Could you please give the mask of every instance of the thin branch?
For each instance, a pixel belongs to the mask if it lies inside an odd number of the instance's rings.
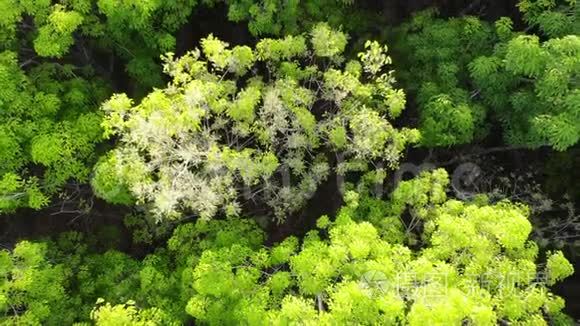
[[[33,59],[35,58],[30,58],[32,59],[29,59],[20,64],[19,68],[20,67],[22,69],[32,64],[38,64],[38,62]]]

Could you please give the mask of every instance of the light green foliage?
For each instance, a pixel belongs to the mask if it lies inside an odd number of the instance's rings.
[[[264,234],[251,219],[232,218],[225,220],[212,220],[208,222],[199,220],[195,223],[181,225],[175,229],[173,235],[167,242],[166,248],[159,248],[155,253],[148,256],[139,264],[118,253],[110,251],[102,255],[88,255],[81,267],[86,275],[81,281],[78,291],[84,294],[83,288],[98,284],[98,291],[92,291],[83,296],[83,311],[79,313],[80,319],[86,319],[89,313],[86,309],[91,307],[96,297],[101,297],[112,304],[103,305],[99,303],[97,307],[101,314],[99,322],[113,322],[115,317],[141,322],[154,322],[155,325],[160,324],[182,323],[187,319],[186,306],[192,309],[192,304],[187,305],[194,293],[194,274],[193,267],[201,264],[205,256],[209,256],[211,252],[220,252],[230,247],[233,256],[242,257],[244,252],[258,251],[264,242]],[[293,247],[277,252],[277,258],[282,259],[293,251]],[[210,286],[214,291],[227,285],[216,282]],[[219,270],[217,275],[207,277],[220,278]],[[94,310],[91,318],[97,318]],[[111,277],[100,274],[113,274]],[[136,301],[124,304],[131,299]],[[111,269],[112,273],[104,270]]]
[[[141,283],[140,274],[143,264],[123,253],[110,249],[114,241],[106,240],[106,235],[102,240],[98,240],[96,236],[85,237],[81,234],[76,232],[66,232],[53,241],[49,241],[38,244],[47,247],[44,264],[62,269],[63,279],[60,284],[63,289],[62,305],[67,304],[65,308],[57,304],[51,315],[46,318],[43,324],[54,325],[72,324],[72,322],[81,322],[93,319],[101,325],[116,325],[114,318],[138,321],[150,319],[156,321],[155,325],[160,324],[159,320],[171,321],[156,309],[145,309],[136,313],[130,302],[131,298],[140,298],[140,289]],[[96,252],[102,241],[106,241],[102,252]],[[113,307],[109,305],[102,305],[103,301],[115,303]],[[40,297],[38,302],[46,302]],[[66,317],[70,321],[60,321]]]
[[[256,46],[256,50],[257,58],[262,61],[272,61],[277,62],[283,60],[288,61],[296,57],[300,57],[306,55],[307,47],[305,38],[302,36],[287,36],[282,39],[273,39],[267,38],[261,39]],[[296,70],[299,67],[293,66]],[[288,64],[292,64],[290,61]]]
[[[232,219],[218,220],[208,222],[200,220],[194,224],[187,224],[180,226],[173,232],[173,236],[168,240],[167,247],[177,259],[194,259],[200,256],[203,250],[212,249],[216,249],[238,245],[255,249],[259,248],[265,239],[263,233],[252,219],[230,218]]]
[[[481,127],[482,119],[485,113],[482,108],[474,104],[469,105],[461,100],[454,102],[453,97],[446,94],[432,96],[422,109],[421,113],[423,117],[421,123],[421,128],[423,136],[423,144],[430,147],[437,146],[447,146],[455,144],[469,143],[473,140],[476,129]]]
[[[438,168],[430,173],[423,173],[416,178],[408,181],[401,182],[394,191],[392,197],[392,203],[396,205],[397,209],[395,214],[401,214],[405,205],[413,207],[423,207],[433,205],[441,204],[447,199],[446,195],[446,191],[449,181],[446,171]]]
[[[173,59],[171,54],[166,57],[165,71],[174,79],[166,88],[153,91],[136,106],[126,95],[115,95],[102,106],[106,115],[103,127],[107,136],[116,135],[119,139],[119,146],[97,165],[92,184],[97,195],[115,203],[127,203],[131,197],[149,209],[159,220],[180,218],[184,212],[191,212],[207,220],[219,213],[230,216],[239,214],[244,201],[249,200],[270,206],[274,216],[280,220],[301,208],[331,170],[326,158],[322,153],[327,146],[342,151],[346,159],[339,168],[341,174],[353,170],[369,170],[373,160],[386,160],[391,167],[395,167],[406,145],[418,140],[417,132],[410,129],[396,130],[384,114],[398,115],[404,105],[404,94],[393,87],[392,72],[383,72],[390,61],[383,47],[376,43],[360,56],[364,59],[358,65],[368,72],[372,65],[372,72],[364,75],[351,61],[348,71],[343,71],[341,55],[346,45],[347,36],[322,24],[314,26],[310,39],[314,54],[314,58],[306,58],[309,46],[304,36],[289,36],[283,39],[264,39],[257,44],[255,50],[245,46],[230,48],[228,44],[210,35],[201,41],[201,50],[197,49],[179,59]],[[266,66],[270,77],[266,82],[258,76],[248,77],[255,63]],[[313,114],[316,110],[324,112],[317,117]],[[302,57],[309,64],[302,66]]]
[[[3,321],[16,321],[27,324],[58,324],[91,320],[98,325],[179,325],[194,320],[196,324],[219,325],[248,324],[254,325],[307,324],[455,325],[467,322],[479,325],[495,325],[499,323],[547,325],[551,322],[567,325],[572,323],[563,312],[564,301],[550,292],[548,287],[570,275],[574,269],[560,251],[548,253],[545,264],[541,264],[538,246],[528,238],[531,230],[527,207],[505,201],[490,205],[484,202],[465,202],[445,197],[449,178],[444,170],[435,170],[408,181],[401,182],[387,201],[351,192],[349,205],[342,208],[334,220],[324,216],[318,220],[317,227],[301,239],[290,237],[270,247],[264,247],[265,234],[252,219],[201,220],[178,226],[164,248],[159,248],[139,262],[112,250],[99,255],[90,253],[78,233],[66,233],[45,253],[46,244],[20,243],[12,253],[0,252],[0,276],[4,277],[0,293],[0,310],[6,314]],[[18,306],[18,317],[11,308],[15,302],[27,302]],[[409,214],[417,218],[413,225],[407,225]],[[66,267],[55,263],[66,257]]]
[[[47,259],[46,254],[47,248],[46,244],[22,241],[10,252],[6,250],[0,251],[0,323],[7,325],[38,325],[45,324],[56,325],[69,324],[73,321],[74,313],[70,305],[70,300],[65,291],[67,277],[66,268],[62,265],[53,265]]]
[[[108,199],[111,204],[122,204],[129,205],[134,203],[134,199],[129,192],[126,185],[119,183],[115,176],[116,174],[116,167],[115,156],[111,155],[106,155],[101,158],[94,171],[91,181],[92,187],[96,193],[97,196]]]
[[[20,176],[10,172],[8,172],[1,177],[0,184],[0,193],[2,197],[0,199],[0,212],[10,212],[19,207],[29,207],[35,209],[39,209],[45,206],[49,201],[45,194],[39,189],[38,181],[34,176],[25,181],[22,180]]]
[[[0,213],[11,212],[20,207],[39,209],[47,205],[53,196],[69,182],[86,182],[97,155],[96,146],[102,139],[99,114],[95,113],[97,106],[108,94],[108,87],[101,79],[96,77],[92,67],[81,67],[78,60],[68,60],[69,49],[76,43],[77,35],[86,23],[95,23],[85,15],[91,7],[90,1],[66,2],[5,0],[0,2],[3,18],[0,27],[0,124],[0,178],[3,184],[0,190]],[[89,50],[83,48],[85,58],[81,62],[90,61]],[[43,57],[59,58],[59,62],[51,62]],[[67,64],[72,61],[80,66]]]
[[[503,124],[505,141],[515,144],[522,144],[532,147],[549,145],[558,150],[564,150],[578,142],[580,138],[580,100],[578,78],[580,71],[580,38],[575,35],[553,38],[541,44],[537,36],[529,35],[518,35],[496,50],[493,56],[479,57],[470,65],[471,75],[479,88],[486,104],[493,108]]]
[[[237,46],[232,49],[228,49],[229,44],[220,40],[215,38],[210,34],[208,37],[202,40],[201,45],[203,52],[207,58],[208,61],[212,63],[214,68],[219,71],[227,71],[239,75],[243,75],[247,72],[248,68],[252,66],[254,62],[254,56],[252,50],[246,46]]]
[[[56,5],[50,14],[46,23],[46,24],[39,28],[38,36],[34,42],[34,46],[37,53],[42,56],[51,57],[61,57],[68,52],[69,47],[74,43],[73,37],[73,33],[81,24],[83,20],[83,16],[77,12],[73,11],[65,11],[62,6]]]
[[[347,44],[347,36],[343,33],[334,31],[326,24],[322,23],[314,26],[311,32],[311,40],[314,52],[317,56],[322,57],[333,57],[342,54]]]
[[[19,242],[11,252],[4,250],[0,251],[0,323],[11,325],[69,325],[91,319],[98,325],[178,325],[174,318],[155,308],[138,309],[129,298],[134,297],[139,298],[141,263],[119,252],[109,251],[102,254],[95,254],[87,250],[92,240],[83,238],[79,233],[70,232],[62,235],[54,242],[42,242],[34,243],[26,241]],[[118,305],[105,304],[103,298]]]
[[[73,271],[73,279],[78,288],[73,289],[81,302],[85,303],[89,302],[93,303],[98,298],[103,298],[108,301],[125,301],[133,297],[135,291],[139,285],[138,275],[140,264],[127,255],[117,251],[110,250],[102,254],[92,254],[89,252],[80,253],[80,260],[78,265],[69,266]],[[89,313],[86,310],[82,312]]]
[[[178,325],[192,323],[204,325],[498,325],[562,325],[573,324],[562,311],[565,303],[548,288],[573,274],[573,267],[561,251],[543,253],[531,239],[528,207],[507,201],[492,202],[482,197],[467,202],[447,197],[448,174],[440,169],[400,183],[386,199],[372,197],[374,185],[383,183],[390,169],[396,168],[408,145],[419,142],[428,147],[465,144],[485,137],[490,123],[500,123],[507,143],[532,147],[549,145],[558,150],[568,149],[580,140],[580,94],[577,82],[580,69],[579,9],[576,0],[521,0],[518,5],[529,28],[524,32],[513,31],[516,25],[506,16],[491,24],[469,16],[442,20],[431,10],[418,13],[398,30],[399,75],[418,105],[420,130],[397,127],[393,122],[406,107],[406,94],[397,87],[388,46],[375,41],[360,42],[362,53],[348,55],[349,36],[341,31],[368,31],[376,16],[354,7],[352,0],[262,0],[200,1],[205,6],[226,4],[230,21],[248,21],[252,35],[285,35],[282,39],[264,38],[254,46],[232,46],[210,34],[193,50],[178,59],[172,55],[179,30],[192,16],[199,1],[37,0],[0,0],[0,213],[11,213],[20,208],[41,209],[70,182],[90,182],[96,195],[114,204],[137,205],[136,212],[124,220],[140,241],[153,245],[173,231],[167,243],[139,259],[111,248],[123,239],[120,233],[104,231],[105,245],[72,231],[53,241],[20,241],[12,248],[0,249],[0,325]],[[259,210],[256,220],[283,219],[303,208],[322,182],[335,173],[359,181],[357,189],[348,183],[344,190],[344,206],[335,217],[322,216],[303,238],[291,236],[273,245],[254,219],[240,217]],[[110,91],[94,73],[116,77],[119,65],[150,94],[136,101],[120,93],[101,104],[102,112],[94,112]],[[106,137],[116,148],[101,157],[98,146]],[[171,80],[164,88],[151,88],[162,84],[161,69]],[[164,52],[162,67],[155,60]]]
[[[3,51],[0,55],[0,91],[1,95],[0,108],[0,212],[9,212],[19,207],[28,207],[39,209],[47,204],[51,196],[72,179],[82,182],[87,181],[92,165],[96,160],[96,146],[102,139],[102,131],[99,125],[101,120],[100,115],[94,112],[97,105],[107,94],[107,88],[96,78],[91,82],[84,79],[82,73],[69,66],[63,66],[56,64],[43,64],[31,69],[27,75],[20,69],[16,60],[16,53]]]
[[[165,315],[162,311],[154,308],[141,310],[136,307],[134,301],[129,301],[124,304],[112,305],[109,303],[104,303],[100,300],[97,305],[91,313],[91,318],[96,326],[118,326],[122,325],[141,326],[172,325],[180,325],[176,321],[172,320],[170,316]]]
[[[156,61],[160,53],[175,50],[177,30],[187,22],[198,3],[196,0],[174,1],[123,1],[99,0],[49,1],[1,0],[0,39],[2,85],[0,91],[2,114],[0,129],[0,179],[4,180],[0,195],[0,212],[8,212],[20,207],[40,208],[48,204],[53,194],[71,179],[84,183],[89,173],[88,168],[96,159],[95,146],[100,140],[99,117],[91,110],[103,100],[104,87],[87,72],[94,68],[98,73],[111,74],[119,60],[137,85],[136,92],[141,92],[149,87],[162,84],[161,70]],[[327,17],[337,26],[344,16],[339,13],[321,16],[320,5],[331,4],[345,13],[349,11],[348,4],[331,0],[321,4],[314,2],[308,4],[288,3],[287,19],[298,21],[305,17]],[[228,57],[228,71],[241,75],[246,74],[255,61],[254,52],[248,47],[240,46],[216,55],[215,61],[222,57]],[[93,182],[102,185],[95,188],[107,193],[100,196],[117,199],[112,202],[126,204],[136,201],[124,187],[118,187],[109,179],[112,175],[101,166]],[[238,99],[238,105],[230,112],[232,117],[252,124],[254,106],[260,101],[257,88],[248,88]],[[254,8],[253,15],[236,18],[254,20],[253,25],[269,24],[259,12],[264,2],[246,3],[228,3],[232,13],[248,5]],[[67,62],[92,65],[88,69],[72,68]],[[283,56],[288,44],[278,44],[278,49],[285,61],[291,58]],[[270,18],[286,20],[275,10]],[[307,52],[305,48],[295,48],[302,56]],[[204,1],[205,5],[213,5],[215,1]],[[56,58],[60,64],[47,63]],[[229,211],[237,211],[237,207],[230,207]],[[116,159],[109,155],[109,162]],[[276,33],[271,29],[264,33]],[[295,25],[292,32],[298,32]],[[252,29],[256,35],[261,33]],[[276,6],[286,7],[280,3]]]
[[[285,324],[300,323],[329,325],[344,324],[380,324],[393,325],[460,324],[467,320],[479,325],[494,325],[501,321],[517,324],[532,323],[542,325],[548,324],[544,317],[569,323],[562,311],[562,300],[550,293],[547,286],[571,274],[571,265],[559,251],[549,257],[546,271],[536,265],[538,247],[528,239],[531,229],[525,207],[507,202],[480,206],[476,204],[446,199],[445,190],[448,180],[445,171],[437,170],[401,184],[388,202],[366,199],[356,207],[344,207],[333,223],[325,216],[318,224],[321,229],[309,232],[299,247],[296,238],[290,238],[267,250],[241,243],[203,251],[192,273],[193,294],[185,309],[201,324]],[[425,211],[416,224],[421,226],[419,250],[413,250],[401,243],[404,236],[394,237],[387,229],[398,228],[401,236],[404,231],[403,226],[391,223],[408,208]],[[550,279],[536,278],[547,272]],[[368,213],[370,221],[363,220]]]
[[[184,224],[175,229],[173,235],[167,242],[167,249],[160,249],[156,253],[145,258],[139,273],[140,289],[133,297],[138,303],[147,307],[157,307],[179,321],[187,318],[186,308],[194,292],[193,266],[197,266],[206,252],[220,252],[224,248],[247,248],[244,250],[258,250],[264,241],[264,234],[251,219],[232,218],[225,220],[212,220],[208,222],[199,220],[194,224]],[[214,282],[212,286],[217,289],[224,286]],[[239,256],[243,256],[243,252],[231,251]]]
[[[69,55],[75,44],[80,46],[86,58],[90,60],[97,59],[88,57],[93,49],[109,52],[122,58],[127,64],[127,71],[143,86],[148,87],[161,84],[160,70],[154,60],[163,52],[173,50],[176,44],[174,33],[185,23],[197,4],[195,0],[177,1],[141,1],[135,2],[104,0],[45,1],[3,0],[1,5],[8,13],[0,24],[0,49],[17,51],[21,47],[26,48],[28,44],[18,41],[17,33],[24,34],[23,39],[32,39],[33,50],[41,57],[52,57],[61,58]],[[90,48],[85,47],[90,42]]]
[[[411,90],[417,97],[416,102],[419,108],[420,122],[420,129],[423,135],[421,142],[427,147],[446,146],[468,143],[486,134],[485,127],[486,110],[475,101],[470,93],[467,66],[471,61],[482,54],[491,53],[493,37],[493,30],[488,24],[473,17],[452,18],[448,20],[436,18],[436,10],[427,10],[416,14],[410,22],[404,24],[399,28],[397,45],[401,58],[398,62],[403,68],[398,70],[407,89]]]
[[[573,274],[574,272],[573,266],[572,266],[560,251],[550,254],[547,263],[547,269],[548,277],[547,284],[552,285],[561,280]]]
[[[381,71],[383,66],[392,64],[391,58],[386,54],[388,49],[386,45],[382,47],[377,41],[366,41],[365,46],[366,52],[359,53],[359,57],[361,60],[363,67],[365,71],[374,75]]]
[[[355,9],[351,1],[331,0],[288,1],[272,0],[239,0],[227,1],[223,0],[141,1],[89,0],[28,1],[24,0],[1,0],[0,5],[3,15],[0,21],[0,50],[11,50],[16,51],[21,47],[28,49],[29,45],[40,57],[60,58],[68,56],[76,47],[80,48],[84,56],[94,55],[93,50],[104,51],[122,59],[129,74],[146,90],[153,86],[159,86],[163,82],[160,70],[156,60],[159,55],[175,49],[179,29],[186,24],[199,5],[210,7],[223,3],[228,7],[228,19],[235,22],[248,21],[250,31],[253,36],[298,34],[311,27],[320,21],[329,22],[332,27],[345,26],[347,30],[364,30],[370,26],[372,21],[378,19],[378,15]],[[247,60],[245,48],[234,50],[234,56]],[[17,36],[32,43],[20,42]],[[85,58],[98,61],[98,58]]]

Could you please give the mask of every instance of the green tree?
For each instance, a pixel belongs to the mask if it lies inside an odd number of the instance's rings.
[[[548,144],[557,150],[564,150],[576,144],[580,138],[580,95],[578,79],[580,72],[580,38],[576,35],[570,35],[559,38],[552,38],[542,43],[538,36],[513,33],[513,37],[496,47],[493,55],[477,57],[470,65],[471,76],[481,91],[481,95],[486,104],[493,108],[504,129],[504,137],[508,143],[525,145],[533,148]]]
[[[474,92],[470,86],[470,77],[468,73],[468,65],[475,57],[491,53],[494,39],[493,30],[489,24],[473,16],[457,17],[447,19],[437,18],[437,12],[434,8],[413,14],[413,18],[399,27],[396,32],[399,69],[398,73],[406,89],[415,96],[415,103],[418,107],[420,122],[419,128],[423,136],[421,142],[426,147],[447,146],[470,143],[487,135],[486,125],[487,111],[474,97]]]
[[[526,22],[531,26],[539,28],[543,34],[553,38],[563,37],[567,35],[576,35],[580,34],[580,5],[574,0],[555,0],[551,1],[533,0],[520,0],[517,5],[519,10],[523,15]]]
[[[97,51],[105,51],[121,58],[126,64],[126,69],[133,78],[143,86],[148,87],[161,84],[161,72],[156,61],[160,54],[174,49],[176,41],[174,34],[188,19],[197,3],[195,0],[177,1],[160,1],[134,2],[102,0],[58,1],[39,1],[3,0],[0,4],[7,12],[0,26],[0,49],[15,51],[21,49],[34,52],[26,57],[32,59],[74,57],[87,61],[94,66],[100,65]]]
[[[15,53],[8,51],[0,53],[0,120],[0,212],[10,212],[19,207],[30,207],[36,209],[46,206],[52,196],[62,189],[67,182],[73,179],[79,182],[86,182],[97,157],[96,145],[102,141],[101,116],[95,110],[100,102],[108,96],[108,87],[99,79],[93,77],[92,82],[84,77],[93,76],[68,65],[44,63],[35,67],[26,74],[20,69]]]
[[[225,2],[228,9],[228,18],[233,22],[248,21],[249,29],[253,36],[298,34],[320,21],[327,21],[336,27],[343,25],[350,30],[364,30],[370,23],[370,17],[377,16],[354,8],[352,0],[324,0],[292,1],[288,2],[276,0],[232,1],[218,0],[142,1],[88,0],[29,1],[21,0],[1,0],[0,7],[5,13],[0,22],[0,50],[15,50],[23,48],[34,53],[28,56],[31,60],[37,56],[43,58],[59,58],[74,56],[90,61],[94,65],[100,65],[100,58],[102,51],[113,55],[111,61],[119,57],[125,64],[125,68],[134,80],[146,90],[153,86],[158,86],[163,83],[161,69],[157,62],[160,54],[175,50],[177,32],[196,12],[199,4],[210,8]],[[360,18],[353,21],[353,14]]]
[[[178,60],[166,55],[164,69],[173,79],[166,88],[153,91],[137,105],[124,94],[115,95],[103,105],[105,136],[118,136],[119,145],[98,164],[92,184],[97,195],[112,202],[128,202],[132,199],[148,208],[158,220],[180,218],[184,212],[191,212],[207,220],[220,212],[229,216],[238,214],[243,204],[242,200],[260,202],[270,207],[274,216],[280,219],[299,209],[327,176],[330,168],[325,151],[343,152],[345,159],[338,168],[339,173],[370,170],[372,161],[383,160],[395,168],[406,145],[418,141],[419,135],[415,129],[395,129],[389,120],[397,117],[405,106],[405,94],[394,87],[393,73],[385,69],[391,62],[384,47],[369,41],[359,59],[344,64],[343,52],[347,44],[347,36],[322,24],[314,26],[309,36],[289,36],[283,39],[262,39],[254,49],[246,46],[231,47],[211,35],[201,41],[201,50],[196,49]]]
[[[507,17],[500,18],[493,26],[474,17],[442,19],[436,18],[436,10],[428,10],[416,14],[412,20],[399,28],[397,35],[402,67],[410,66],[409,70],[401,68],[399,72],[408,89],[415,95],[420,117],[420,129],[423,135],[422,144],[429,147],[465,144],[484,137],[490,125],[497,124],[502,126],[505,143],[533,148],[547,145],[559,150],[564,150],[575,144],[580,137],[578,109],[580,105],[578,98],[578,7],[574,0],[566,7],[561,7],[554,1],[532,1],[524,0],[519,2],[519,7],[530,27],[538,26],[540,31],[550,38],[541,43],[540,36],[513,31],[513,22]]]
[[[369,324],[408,325],[472,323],[486,325],[501,323],[549,325],[564,325],[572,323],[563,312],[564,300],[550,292],[550,287],[573,273],[573,267],[559,251],[540,254],[537,244],[528,239],[532,230],[526,206],[506,201],[490,204],[483,198],[468,202],[447,198],[448,176],[444,170],[436,170],[399,184],[386,202],[363,193],[351,197],[333,220],[324,215],[318,220],[317,227],[301,239],[290,237],[270,247],[264,247],[265,234],[252,219],[234,217],[226,219],[199,220],[178,226],[164,248],[160,248],[139,262],[113,250],[98,255],[88,251],[87,242],[76,233],[66,233],[53,243],[20,242],[12,252],[0,252],[1,275],[0,308],[5,314],[0,321],[30,324],[59,324],[92,320],[99,325],[134,324],[138,325],[183,324],[194,318],[197,324],[221,325],[246,324],[261,325],[299,323],[325,324]]]
[[[112,305],[99,300],[96,306],[91,313],[91,320],[98,326],[120,326],[124,325],[139,326],[173,325],[181,325],[176,321],[166,315],[161,311],[157,309],[139,309],[132,300],[124,304]]]
[[[445,171],[438,170],[401,184],[392,195],[392,199],[381,205],[378,200],[364,201],[343,208],[333,223],[325,216],[318,223],[319,229],[310,231],[302,241],[292,237],[267,250],[239,243],[203,251],[192,273],[193,294],[185,310],[203,324],[215,325],[248,323],[257,325],[298,323],[327,324],[387,324],[391,325],[460,324],[466,322],[485,325],[495,325],[499,322],[546,325],[550,322],[565,324],[571,323],[562,312],[564,301],[549,291],[548,287],[573,272],[572,266],[560,252],[548,253],[546,268],[538,264],[538,246],[529,239],[531,228],[526,207],[508,202],[492,204],[463,202],[446,198],[445,190],[448,180]],[[417,221],[407,224],[399,224],[399,233],[417,233],[418,241],[411,247],[404,244],[410,238],[392,237],[392,224],[382,222],[401,218],[403,212],[408,210]],[[383,219],[364,220],[369,211]]]
[[[0,323],[12,325],[56,325],[71,324],[74,320],[75,315],[71,299],[67,296],[66,289],[68,278],[67,270],[64,265],[56,264],[51,264],[47,258],[47,245],[43,243],[35,243],[23,241],[18,243],[12,251],[0,250]]]
[[[232,21],[248,21],[248,26],[251,33],[256,36],[298,34],[307,29],[311,28],[316,22],[325,21],[335,27],[342,26],[349,31],[366,31],[379,17],[371,12],[358,9],[354,0],[317,0],[295,1],[265,0],[256,1],[238,0],[228,1],[228,18]]]

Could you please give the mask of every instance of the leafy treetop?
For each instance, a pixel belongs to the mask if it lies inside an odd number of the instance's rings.
[[[262,39],[254,49],[246,46],[231,47],[211,35],[201,41],[201,47],[176,60],[172,54],[166,55],[164,68],[173,80],[165,89],[156,89],[137,105],[124,94],[115,95],[103,105],[105,136],[118,136],[119,145],[97,165],[92,183],[97,194],[112,202],[129,203],[133,200],[148,207],[160,219],[178,218],[185,212],[191,212],[207,220],[220,211],[230,216],[239,214],[244,201],[263,203],[270,207],[279,220],[299,209],[327,176],[331,169],[325,151],[341,152],[345,159],[338,165],[338,173],[369,170],[372,161],[383,160],[395,168],[406,145],[418,141],[419,135],[415,129],[395,129],[389,120],[398,117],[405,105],[405,94],[393,86],[393,72],[384,70],[390,62],[385,47],[369,41],[359,59],[344,63],[342,54],[347,44],[347,35],[324,24],[314,26],[309,36],[289,36],[283,39]]]
[[[445,170],[435,170],[412,180],[401,182],[386,202],[363,194],[340,210],[334,221],[325,215],[318,220],[316,229],[311,231],[301,240],[293,236],[269,248],[263,246],[264,234],[253,220],[239,218],[200,220],[179,226],[166,245],[139,262],[115,251],[92,255],[78,233],[66,233],[55,243],[20,242],[13,251],[0,251],[0,322],[35,324],[60,324],[91,319],[98,325],[112,325],[122,321],[134,325],[183,324],[194,318],[196,324],[221,325],[245,324],[260,325],[300,323],[329,325],[342,324],[362,324],[409,325],[474,323],[480,325],[494,325],[501,323],[547,325],[551,324],[566,325],[572,323],[563,313],[564,301],[550,292],[549,287],[573,273],[573,267],[560,252],[549,252],[541,260],[538,247],[529,237],[531,229],[527,207],[506,201],[490,204],[483,198],[468,202],[446,198],[446,188],[449,181]]]

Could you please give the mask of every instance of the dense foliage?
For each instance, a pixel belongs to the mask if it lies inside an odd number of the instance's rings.
[[[0,212],[10,212],[19,207],[41,208],[49,203],[52,196],[58,191],[71,179],[86,183],[97,157],[96,145],[103,139],[100,125],[101,117],[96,111],[98,104],[108,96],[108,88],[100,79],[94,78],[90,81],[82,77],[83,71],[76,71],[73,67],[47,63],[34,68],[26,75],[20,70],[15,52],[5,51],[0,54],[1,97],[0,108]]]
[[[95,145],[101,141],[99,118],[94,111],[108,94],[110,87],[94,76],[115,77],[113,70],[117,61],[122,62],[125,70],[137,84],[138,93],[163,83],[162,70],[157,60],[160,55],[175,49],[177,32],[188,20],[198,5],[197,1],[156,1],[124,2],[99,0],[63,1],[40,1],[2,0],[0,4],[3,14],[0,23],[0,40],[2,84],[2,114],[0,170],[0,212],[10,212],[19,207],[41,208],[46,205],[65,183],[71,181],[86,183],[90,167],[95,161]],[[283,31],[296,33],[302,25],[311,26],[315,21],[326,20],[338,26],[349,11],[350,4],[331,0],[324,3],[313,2],[304,4],[293,3],[233,1],[229,4],[229,18],[234,21],[250,20],[250,30],[254,35],[279,34]],[[334,5],[333,15],[319,8]],[[204,1],[205,6],[213,6],[220,1]]]
[[[400,184],[387,202],[366,195],[342,208],[334,221],[323,215],[318,221],[316,229],[309,232],[302,241],[292,236],[270,248],[263,247],[264,233],[250,219],[203,220],[179,226],[164,248],[138,262],[118,252],[110,251],[103,254],[90,254],[77,234],[64,234],[55,244],[45,243],[20,242],[12,252],[2,251],[2,293],[0,309],[5,313],[4,321],[56,324],[92,319],[103,325],[125,321],[129,323],[178,324],[192,317],[201,324],[219,325],[244,324],[260,325],[297,323],[336,324],[460,324],[465,321],[483,325],[493,325],[499,322],[545,324],[567,322],[567,317],[562,314],[563,300],[550,292],[547,287],[570,275],[574,269],[560,252],[549,253],[543,265],[539,265],[538,246],[528,239],[531,231],[527,207],[508,201],[490,204],[483,199],[473,202],[463,202],[446,197],[448,178],[444,170],[437,170]],[[405,221],[404,214],[409,214],[417,221]],[[67,263],[56,263],[66,257]]]
[[[471,74],[476,84],[480,88],[483,99],[489,106],[495,108],[497,116],[503,123],[506,141],[513,144],[520,144],[533,147],[549,144],[558,150],[563,150],[577,143],[580,138],[580,126],[576,123],[580,117],[580,95],[578,80],[580,72],[580,36],[570,35],[559,38],[553,38],[541,44],[537,36],[529,35],[517,35],[497,48],[491,56],[478,57],[470,65]],[[505,33],[510,33],[506,26]],[[509,26],[510,22],[502,22]]]
[[[290,238],[266,252],[259,250],[242,254],[246,249],[235,246],[204,252],[193,273],[195,294],[188,302],[186,310],[197,319],[212,324],[283,324],[300,322],[322,324],[459,324],[466,320],[479,324],[492,325],[501,320],[512,322],[542,322],[544,310],[553,319],[564,318],[557,312],[562,306],[560,299],[555,298],[543,287],[572,272],[571,267],[558,252],[548,258],[547,281],[536,281],[536,273],[543,272],[534,265],[538,247],[526,240],[531,229],[524,208],[508,203],[485,205],[463,203],[445,198],[446,175],[442,170],[413,181],[403,183],[392,196],[393,200],[385,203],[369,198],[357,205],[343,208],[333,223],[323,216],[318,223],[320,229],[309,232],[301,244],[294,238]],[[408,204],[424,225],[421,249],[414,251],[404,245],[405,230],[400,223],[398,228],[394,227]],[[388,228],[369,223],[369,212]]]
[[[478,56],[484,55],[490,52],[493,44],[493,31],[488,23],[481,21],[475,17],[459,17],[446,20],[437,18],[434,9],[415,14],[411,21],[400,27],[398,38],[398,48],[401,53],[401,64],[410,67],[401,71],[401,77],[408,87],[416,96],[416,102],[420,110],[420,128],[423,135],[422,144],[429,147],[468,143],[486,134],[486,121],[487,111],[481,104],[474,100],[469,85],[468,64]]]
[[[159,55],[175,49],[177,32],[186,24],[199,5],[206,7],[213,7],[224,2],[228,7],[228,18],[233,22],[248,21],[249,31],[255,36],[284,34],[288,33],[295,34],[319,21],[326,21],[336,26],[349,22],[346,17],[352,15],[352,2],[339,0],[297,1],[286,2],[277,0],[239,1],[206,0],[199,2],[195,0],[169,1],[116,1],[112,0],[40,1],[3,0],[0,5],[4,14],[0,26],[1,50],[14,50],[22,48],[34,51],[37,56],[48,58],[61,58],[78,51],[90,64],[101,65],[98,52],[112,53],[122,59],[126,64],[126,71],[143,86],[153,86],[162,84],[160,67],[156,61]],[[366,25],[349,23],[350,29],[359,29]]]
[[[400,63],[411,65],[411,69],[403,70],[402,77],[416,96],[416,101],[420,111],[420,129],[423,135],[422,144],[430,147],[469,143],[486,136],[492,125],[499,124],[503,127],[504,139],[509,144],[534,148],[549,145],[558,150],[564,150],[576,144],[580,138],[579,119],[578,75],[580,71],[580,32],[577,21],[579,10],[574,0],[561,11],[546,11],[556,9],[552,1],[521,1],[519,5],[527,19],[533,26],[538,25],[541,32],[540,36],[513,30],[513,21],[505,16],[491,24],[474,17],[462,17],[447,19],[436,18],[436,11],[428,10],[415,15],[413,19],[401,27],[398,35],[402,57],[407,59]],[[542,34],[549,38],[541,42]]]
[[[139,0],[0,0],[0,215],[0,325],[319,325],[573,325],[573,303],[557,285],[569,281],[580,246],[577,178],[580,131],[580,6],[576,0],[519,0],[515,6],[507,2],[448,0],[427,2],[431,9],[416,1],[308,0]]]
[[[302,207],[329,173],[330,167],[326,153],[331,150],[341,154],[342,160],[337,167],[339,173],[370,170],[372,161],[382,159],[395,168],[407,143],[417,142],[419,135],[415,129],[395,129],[388,120],[399,116],[405,105],[405,94],[394,87],[392,72],[384,69],[391,61],[384,47],[375,42],[366,42],[366,51],[359,54],[359,60],[345,61],[342,55],[347,42],[347,35],[331,29],[325,24],[318,24],[312,30],[308,38],[301,36],[289,36],[283,39],[262,39],[253,50],[245,45],[229,48],[228,44],[210,36],[201,40],[201,47],[176,60],[169,54],[166,58],[165,70],[173,79],[166,89],[153,91],[136,106],[126,95],[115,95],[102,106],[106,115],[103,125],[107,136],[116,135],[121,143],[96,168],[93,186],[98,195],[112,202],[125,203],[134,198],[138,203],[148,206],[159,219],[179,217],[183,211],[192,212],[204,219],[212,218],[219,211],[230,216],[240,214],[242,192],[246,201],[264,201],[279,220]],[[261,74],[255,74],[261,69],[267,70]]]

